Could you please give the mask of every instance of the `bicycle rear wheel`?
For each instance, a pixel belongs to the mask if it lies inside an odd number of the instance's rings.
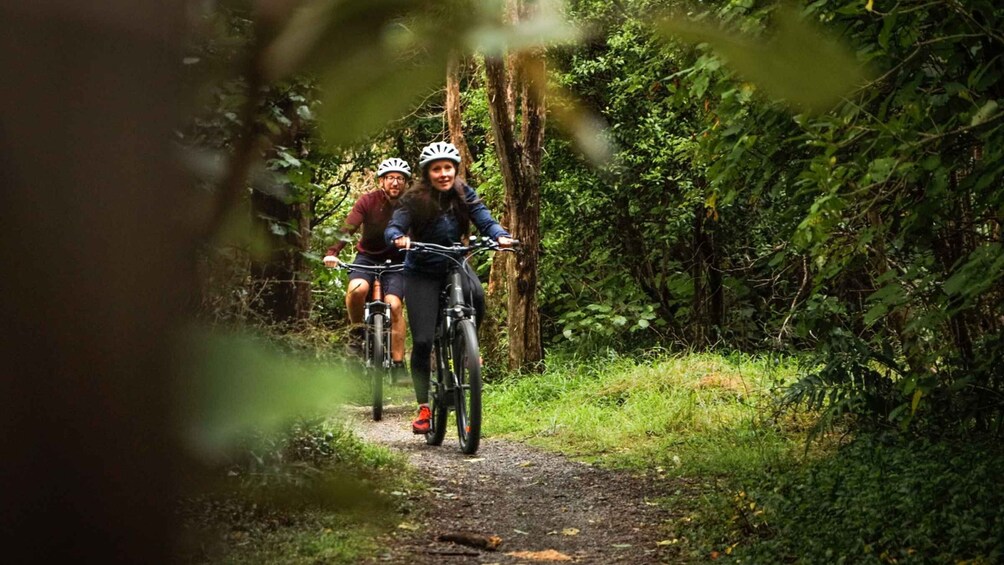
[[[367,369],[370,382],[372,403],[372,415],[374,421],[380,421],[382,416],[384,365],[383,367],[384,353],[384,341],[383,334],[384,318],[382,314],[374,314],[368,327],[369,333],[368,339],[370,356],[367,360]]]
[[[462,451],[466,454],[474,454],[479,447],[481,423],[481,397],[482,389],[480,359],[475,323],[470,320],[461,320],[457,326],[453,337],[451,361],[453,370],[457,378],[457,386],[455,390],[456,418],[459,438]]]
[[[427,445],[440,446],[444,439],[449,410],[447,394],[445,387],[445,381],[442,377],[443,366],[439,361],[440,348],[434,345],[431,366],[436,378],[434,382],[430,382],[430,407],[432,412],[431,429],[425,436]]]

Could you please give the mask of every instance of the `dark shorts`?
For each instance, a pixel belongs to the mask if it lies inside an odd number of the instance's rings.
[[[394,295],[400,298],[404,298],[405,286],[405,278],[402,271],[386,273],[381,277],[383,294],[388,295]],[[362,279],[367,281],[371,286],[376,276],[372,273],[367,271],[352,269],[350,265],[349,274],[349,279]],[[358,253],[352,263],[353,265],[357,264],[366,265],[380,265],[386,262],[383,260],[376,260],[367,255]]]

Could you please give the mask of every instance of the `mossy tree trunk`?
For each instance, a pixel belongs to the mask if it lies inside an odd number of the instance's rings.
[[[493,136],[506,188],[506,206],[510,230],[514,237],[522,242],[522,253],[508,263],[508,295],[509,367],[513,369],[530,369],[543,358],[537,297],[537,275],[540,241],[540,169],[544,136],[546,75],[543,54],[540,49],[511,55],[506,59],[486,56],[486,82]],[[513,22],[528,18],[534,5],[520,0],[508,0],[506,17]]]

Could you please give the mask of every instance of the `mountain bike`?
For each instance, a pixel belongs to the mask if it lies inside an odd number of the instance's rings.
[[[384,265],[371,265],[339,263],[340,269],[370,272],[374,275],[368,298],[364,306],[364,325],[363,358],[365,371],[370,388],[373,421],[382,420],[383,402],[383,382],[390,379],[392,370],[391,343],[392,314],[389,304],[383,300],[382,278],[385,273],[400,272],[403,268],[403,264],[393,264],[388,260]]]
[[[472,255],[487,251],[513,251],[514,248],[502,248],[493,239],[472,237],[469,245],[456,244],[448,246],[411,241],[410,252],[435,254],[447,257],[452,261],[444,289],[440,297],[440,313],[437,320],[433,349],[435,379],[430,381],[431,427],[425,436],[428,445],[441,445],[445,436],[449,412],[455,412],[460,447],[464,454],[474,454],[480,445],[482,397],[481,364],[474,307],[470,296],[465,296],[462,283],[464,277],[475,277],[465,266]],[[475,278],[473,284],[480,284]],[[514,247],[519,244],[513,241]]]

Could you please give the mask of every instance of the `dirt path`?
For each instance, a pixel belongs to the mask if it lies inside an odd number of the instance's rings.
[[[388,553],[374,557],[372,563],[430,564],[437,563],[540,563],[565,561],[579,563],[664,563],[666,548],[657,544],[666,534],[661,525],[669,515],[653,502],[669,487],[647,479],[604,470],[518,443],[485,439],[475,457],[464,456],[459,450],[454,429],[449,431],[442,447],[428,447],[422,437],[410,434],[411,407],[390,407],[382,422],[369,421],[361,411],[356,424],[359,434],[370,441],[386,445],[405,454],[413,465],[427,472],[433,488],[423,516],[414,518],[418,530],[400,529],[387,540]],[[436,540],[439,535],[465,532],[502,538],[498,551],[486,551]],[[517,552],[548,552],[557,560],[540,560],[549,554],[525,555]]]

